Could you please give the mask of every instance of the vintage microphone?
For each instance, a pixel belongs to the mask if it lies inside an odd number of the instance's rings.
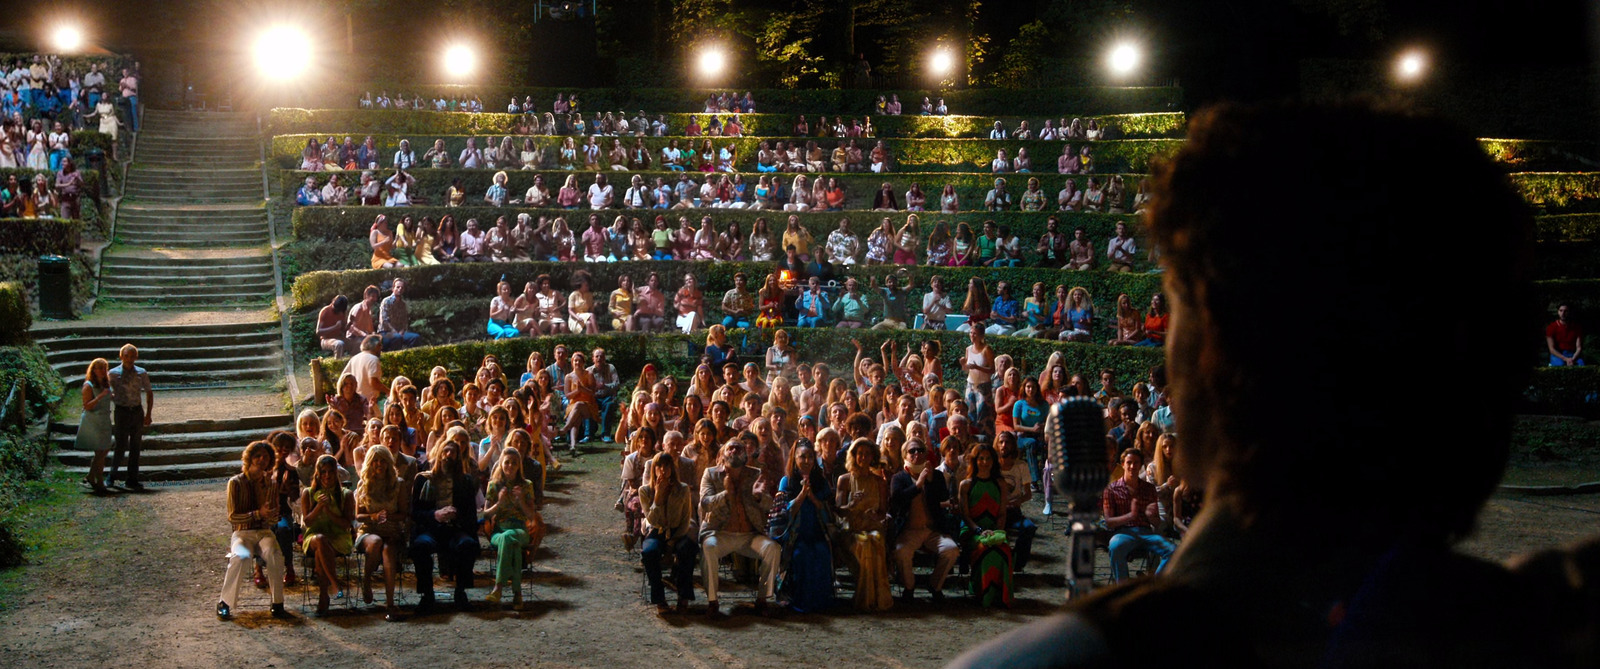
[[[1094,529],[1100,516],[1100,497],[1109,479],[1104,411],[1099,403],[1089,397],[1068,397],[1052,407],[1046,421],[1045,435],[1054,472],[1051,484],[1058,495],[1067,501],[1069,525],[1069,551],[1067,579],[1070,598],[1087,594],[1093,588],[1094,544]]]

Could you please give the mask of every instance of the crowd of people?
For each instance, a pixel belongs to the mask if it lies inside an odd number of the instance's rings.
[[[375,98],[370,90],[365,92],[358,102],[360,109],[387,109],[450,112],[482,113],[486,110],[480,96],[437,97],[425,100],[419,95],[406,96],[402,94],[391,97],[387,91],[381,91]],[[732,91],[710,92],[703,106],[703,112],[709,114],[743,114],[755,113],[755,104],[752,92],[748,91],[741,96]],[[551,105],[549,114],[566,118],[570,115],[580,114],[582,105],[577,90],[570,93],[558,92]],[[506,113],[513,114],[538,115],[538,106],[531,95],[524,95],[520,102],[514,94],[506,107]]]
[[[782,270],[829,280],[853,265],[924,265],[938,267],[1036,267],[1079,270],[1102,268],[1118,272],[1132,272],[1137,263],[1156,260],[1153,250],[1140,259],[1139,248],[1126,223],[1118,220],[1102,254],[1084,228],[1074,228],[1070,236],[1062,232],[1058,216],[1047,217],[1045,233],[1027,245],[1007,226],[988,219],[977,225],[936,221],[925,234],[918,214],[908,214],[902,222],[886,215],[863,236],[854,231],[850,217],[841,217],[836,228],[819,239],[800,223],[798,214],[789,214],[784,228],[776,231],[764,215],[756,218],[748,235],[736,219],[720,229],[712,214],[702,214],[697,223],[684,213],[671,223],[666,214],[657,214],[648,225],[638,216],[617,215],[609,220],[593,212],[579,231],[562,216],[520,214],[497,216],[490,227],[471,217],[461,224],[448,212],[439,218],[401,214],[393,223],[387,213],[376,216],[369,230],[370,264],[373,269],[484,261],[614,262],[636,260],[694,260],[740,262],[776,262]]]
[[[523,567],[543,540],[546,480],[588,440],[617,441],[620,485],[616,505],[623,545],[639,549],[652,603],[666,613],[669,582],[681,614],[695,598],[697,565],[711,616],[721,616],[719,564],[729,554],[744,556],[756,582],[756,610],[824,611],[836,605],[836,568],[854,573],[854,605],[866,611],[892,607],[891,578],[906,602],[914,598],[918,552],[932,558],[926,585],[935,602],[944,599],[946,577],[958,568],[970,574],[967,590],[984,606],[1011,606],[1014,574],[1027,568],[1036,527],[1022,506],[1040,494],[1050,515],[1051,472],[1045,437],[1050,406],[1070,396],[1092,397],[1105,407],[1108,452],[1120,453],[1122,466],[1106,490],[1106,528],[1113,557],[1123,561],[1136,546],[1164,561],[1198,509],[1199,495],[1171,473],[1175,443],[1163,372],[1158,366],[1125,397],[1112,370],[1100,371],[1098,389],[1065,368],[1060,352],[1037,371],[992,348],[982,328],[969,333],[970,345],[955,358],[965,384],[945,381],[946,359],[935,340],[903,353],[889,341],[872,357],[859,345],[850,373],[833,377],[826,362],[809,362],[780,329],[763,357],[742,361],[719,323],[708,330],[707,344],[691,377],[679,380],[651,362],[627,385],[603,348],[587,352],[562,346],[532,352],[520,377],[491,354],[464,380],[437,366],[424,384],[381,372],[386,335],[366,333],[326,399],[327,409],[301,412],[294,432],[276,432],[244,449],[242,472],[228,482],[228,514],[235,533],[218,616],[229,618],[253,564],[255,587],[271,590],[280,616],[283,585],[297,583],[293,554],[301,551],[319,589],[319,614],[347,586],[337,558],[361,553],[360,595],[369,605],[380,566],[389,619],[402,617],[393,595],[406,557],[416,570],[419,614],[435,609],[434,566],[453,582],[455,605],[468,608],[474,565],[487,544],[494,554],[494,582],[483,601],[520,603]],[[91,365],[86,399],[113,385]]]
[[[82,213],[82,199],[87,193],[86,183],[71,156],[63,157],[53,176],[43,173],[34,174],[32,178],[21,178],[15,173],[7,175],[4,185],[0,185],[0,218],[45,219],[53,218],[78,219]]]
[[[96,129],[115,138],[120,127],[129,124],[136,132],[138,118],[130,112],[137,107],[139,76],[137,64],[120,70],[120,75],[108,81],[109,69],[100,63],[91,63],[87,68],[65,65],[55,55],[36,55],[7,64],[0,63],[0,115],[4,120],[5,140],[9,140],[10,147],[0,147],[0,167],[29,167],[54,170],[59,161],[57,142],[49,134],[82,129]],[[43,143],[36,142],[36,134],[46,135]]]

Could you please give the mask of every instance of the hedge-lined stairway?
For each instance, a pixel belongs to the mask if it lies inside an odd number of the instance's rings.
[[[146,110],[118,213],[112,246],[101,259],[99,304],[96,313],[79,322],[43,324],[34,334],[47,348],[49,360],[75,395],[88,361],[103,356],[115,363],[117,349],[126,342],[135,344],[157,390],[153,425],[145,433],[140,478],[162,480],[223,476],[237,468],[237,445],[267,430],[291,425],[278,385],[284,374],[281,329],[270,305],[276,290],[260,168],[261,149],[254,115]],[[57,455],[72,473],[86,472],[91,454],[73,450],[76,419],[51,424]]]

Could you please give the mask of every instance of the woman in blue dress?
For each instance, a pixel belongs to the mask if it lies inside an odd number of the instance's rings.
[[[782,585],[793,609],[802,612],[815,612],[825,610],[833,604],[833,561],[830,540],[831,535],[833,491],[823,470],[818,466],[816,454],[811,446],[802,442],[793,450],[786,475],[779,484],[782,502],[787,508],[787,526],[772,533],[773,538],[783,544],[785,557],[788,566]]]
[[[82,386],[82,398],[83,414],[75,441],[75,450],[82,452],[92,452],[93,456],[86,482],[97,495],[106,492],[106,486],[103,480],[103,472],[106,455],[113,442],[111,411],[111,389],[108,372],[108,361],[103,358],[97,358],[89,364],[85,373],[85,381]]]

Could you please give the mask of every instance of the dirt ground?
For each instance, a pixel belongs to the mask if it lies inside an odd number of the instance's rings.
[[[1064,542],[1048,522],[1041,526],[1034,565],[1021,577],[1016,610],[981,610],[957,598],[939,609],[924,601],[883,614],[856,614],[843,601],[832,615],[792,614],[773,620],[738,611],[724,621],[708,622],[701,615],[660,617],[641,600],[638,557],[621,551],[619,514],[612,510],[616,487],[615,452],[587,454],[553,479],[546,518],[554,528],[537,558],[534,597],[525,611],[449,612],[396,624],[384,623],[381,613],[339,613],[319,619],[300,609],[300,590],[288,592],[293,621],[273,621],[266,612],[267,599],[249,586],[232,622],[219,622],[213,614],[224,569],[227,538],[220,481],[154,486],[149,493],[100,498],[72,493],[66,503],[51,507],[46,522],[59,524],[30,565],[0,578],[0,657],[15,667],[150,666],[485,667],[508,666],[588,667],[679,666],[701,667],[816,666],[937,667],[978,641],[1047,615],[1061,603]],[[1480,534],[1465,546],[1469,552],[1494,559],[1575,539],[1600,526],[1600,497],[1500,497],[1490,504]],[[479,600],[486,587],[471,592]]]

